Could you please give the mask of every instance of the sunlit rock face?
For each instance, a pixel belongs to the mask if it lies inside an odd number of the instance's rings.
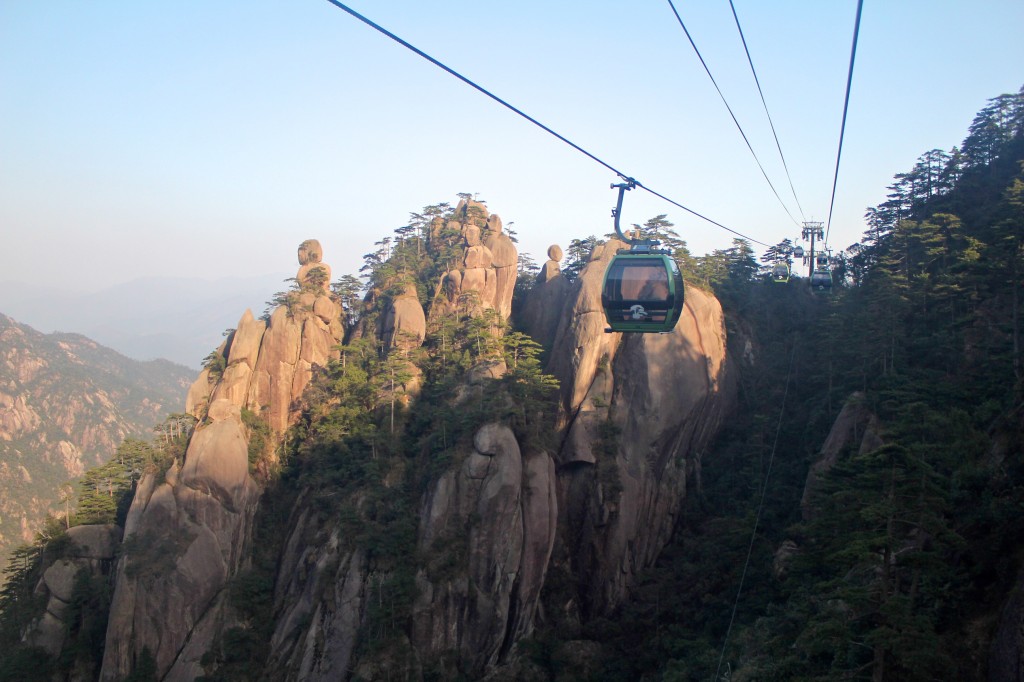
[[[322,251],[318,240],[306,240],[298,248],[299,270],[295,279],[301,289],[288,304],[276,307],[266,321],[255,319],[248,309],[226,342],[218,351],[225,365],[221,372],[214,374],[205,368],[189,390],[186,409],[199,419],[211,402],[223,398],[240,407],[244,407],[263,417],[277,434],[283,433],[298,415],[297,405],[317,366],[323,366],[338,355],[336,348],[345,334],[340,318],[341,308],[329,290],[331,268],[321,261]]]
[[[511,428],[487,414],[472,430],[472,446],[453,455],[450,464],[423,483],[417,520],[415,590],[409,626],[400,636],[410,655],[404,662],[360,652],[371,600],[380,598],[382,580],[370,550],[353,542],[336,519],[326,518],[302,495],[291,511],[274,590],[274,624],[266,665],[275,679],[314,680],[416,678],[425,667],[479,679],[516,657],[516,644],[533,632],[541,611],[541,593],[555,565],[568,573],[575,592],[567,608],[581,621],[607,613],[621,602],[639,572],[652,564],[669,539],[686,492],[686,480],[731,405],[733,390],[726,354],[722,311],[715,297],[695,289],[688,292],[686,309],[676,331],[665,335],[608,334],[599,295],[604,269],[620,243],[600,247],[572,287],[559,273],[560,249],[553,248],[537,285],[538,318],[518,321],[545,331],[551,348],[548,370],[560,380],[557,446],[550,451],[518,440]],[[147,647],[154,654],[161,679],[186,680],[202,673],[200,661],[217,634],[235,625],[226,603],[227,586],[250,552],[252,518],[259,489],[246,467],[247,433],[240,416],[243,407],[262,415],[278,433],[294,419],[296,404],[313,365],[328,360],[338,339],[321,292],[304,291],[298,307],[277,309],[264,324],[246,314],[223,347],[224,368],[200,378],[192,403],[204,417],[179,468],[142,480],[125,529],[131,549],[120,567],[103,674],[106,681],[125,676]],[[413,287],[392,297],[373,332],[385,348],[409,352],[420,344],[434,315],[502,313],[507,290],[498,268],[512,268],[498,219],[477,202],[465,202],[454,227],[464,236],[463,256],[439,284],[428,320]],[[498,360],[473,367],[445,399],[457,408],[479,399],[488,383],[507,374],[505,363]],[[168,562],[159,570],[147,569],[138,554],[170,542]]]
[[[599,300],[604,271],[620,243],[613,241],[597,249],[576,283],[575,300],[566,308],[551,355],[550,370],[561,380],[563,442],[557,458],[559,466],[559,542],[579,583],[583,618],[604,613],[621,602],[640,570],[652,565],[672,534],[686,491],[687,474],[699,466],[699,458],[733,405],[735,389],[727,357],[724,318],[720,303],[711,295],[693,287],[687,289],[685,310],[674,331],[667,334],[605,334],[606,322]]]
[[[431,311],[432,320],[460,309],[476,316],[487,310],[494,310],[503,320],[510,318],[512,298],[518,273],[518,252],[513,242],[503,231],[502,221],[498,215],[490,213],[484,203],[464,199],[456,208],[453,219],[447,223],[448,232],[460,234],[463,240],[463,252],[455,267],[445,274],[438,289],[444,293],[444,297]],[[431,239],[440,239],[441,224],[439,220],[431,228]]]

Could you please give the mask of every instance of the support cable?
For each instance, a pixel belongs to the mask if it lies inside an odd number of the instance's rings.
[[[794,224],[800,225],[783,201],[767,174],[743,129],[717,83],[679,14],[672,0],[667,0],[679,24],[683,30],[706,72],[724,104],[766,181],[779,202]]]
[[[718,681],[732,628],[734,623],[753,549],[765,500],[766,494],[781,430],[794,362],[797,344],[794,339],[787,375],[783,397],[781,403],[776,432],[762,488],[749,545],[729,623],[722,646],[719,660],[714,679]]]
[[[825,236],[825,243],[827,244],[835,198],[842,149],[848,110],[858,37],[863,5],[863,0],[858,0],[849,67],[840,135],[839,140],[830,206]]]
[[[707,222],[750,242],[769,247],[770,245],[745,235],[677,202],[637,181],[527,114],[431,56],[357,12],[338,0],[326,0],[328,2],[423,58],[550,134],[614,173],[619,177],[632,182],[653,195]]]
[[[770,115],[762,89],[744,36],[733,0],[729,0],[730,5],[734,18],[758,91],[777,146],[790,188],[799,211],[801,215],[801,220],[805,218],[803,210],[796,193],[793,183],[781,146],[773,121]]]

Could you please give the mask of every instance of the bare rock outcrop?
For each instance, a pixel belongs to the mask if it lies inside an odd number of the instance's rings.
[[[40,647],[52,655],[58,655],[61,651],[71,624],[66,619],[73,596],[76,581],[83,572],[89,577],[106,580],[111,568],[121,536],[121,529],[113,524],[77,526],[68,530],[69,548],[65,557],[56,561],[46,568],[36,588],[36,594],[47,597],[47,604],[43,615],[31,625],[25,636],[26,643]]]
[[[223,398],[211,404],[207,422],[196,429],[188,448],[183,469],[171,468],[159,484],[151,473],[140,483],[126,528],[123,558],[118,567],[117,584],[112,603],[101,679],[116,680],[128,676],[147,648],[154,659],[163,680],[192,680],[203,672],[199,661],[225,617],[223,604],[228,577],[238,570],[248,549],[251,522],[260,490],[248,473],[247,439],[238,406]]]
[[[417,576],[419,595],[414,605],[412,643],[422,656],[439,655],[450,650],[458,653],[462,669],[478,674],[497,661],[504,645],[529,633],[554,539],[556,504],[553,460],[544,452],[524,455],[509,427],[491,423],[479,429],[474,439],[474,449],[457,469],[451,469],[436,482],[424,500],[419,537],[420,550],[426,554],[450,551],[451,541],[466,532],[466,558],[454,575],[439,574],[433,566],[445,560],[438,554]]]
[[[432,316],[444,315],[453,310],[462,310],[476,316],[487,310],[496,310],[501,318],[506,319],[511,315],[511,303],[518,272],[518,253],[512,240],[504,234],[500,217],[489,213],[484,203],[463,199],[455,210],[455,219],[447,224],[449,234],[460,234],[464,241],[464,253],[457,266],[444,275],[439,288],[444,294],[444,300],[432,310]],[[431,228],[432,240],[441,238],[440,221],[435,221]]]
[[[813,517],[815,510],[813,498],[825,475],[834,467],[843,451],[854,447],[860,455],[885,445],[880,434],[879,420],[864,402],[865,398],[864,393],[856,392],[848,398],[833,424],[816,460],[811,466],[807,476],[801,502],[801,511],[805,522]]]
[[[576,284],[576,295],[565,315],[552,352],[550,371],[561,380],[563,445],[558,455],[560,487],[560,533],[566,554],[583,587],[580,596],[585,617],[605,613],[621,601],[638,572],[652,564],[670,538],[686,489],[686,479],[734,402],[734,378],[727,370],[725,325],[721,306],[713,296],[693,287],[687,289],[685,310],[675,330],[667,334],[605,334],[606,323],[599,299],[604,269],[620,243],[613,241],[596,249]]]
[[[288,294],[286,303],[275,308],[268,321],[256,320],[248,310],[217,353],[223,361],[220,371],[205,369],[189,392],[189,408],[202,419],[193,433],[184,458],[161,475],[147,474],[140,482],[126,523],[123,559],[119,564],[100,679],[119,680],[130,674],[146,650],[153,657],[161,680],[191,680],[204,673],[201,661],[219,634],[233,625],[233,613],[227,604],[227,585],[249,556],[253,520],[261,488],[250,473],[249,432],[240,415],[244,407],[263,417],[279,435],[298,417],[299,400],[315,369],[335,356],[343,333],[339,308],[329,289],[330,268],[321,262],[322,251],[317,240],[306,240],[299,248],[298,289]]]
[[[527,297],[523,308],[522,319],[524,329],[532,338],[545,347],[549,346],[554,342],[562,316],[562,312],[571,289],[571,284],[562,274],[559,263],[563,255],[562,250],[558,245],[551,245],[548,250],[548,259],[542,267],[533,286]]]
[[[426,317],[423,307],[420,303],[415,285],[410,284],[405,287],[403,293],[393,299],[386,313],[383,332],[385,344],[389,348],[401,348],[408,350],[418,347],[422,344],[426,336]]]
[[[227,342],[226,368],[209,399],[211,403],[223,397],[237,406],[244,406],[253,372],[256,366],[263,337],[267,326],[265,321],[254,319],[251,311],[247,309],[240,320],[236,329]],[[197,382],[201,382],[202,376]]]
[[[255,320],[250,310],[246,310],[237,327],[216,353],[223,359],[223,369],[216,373],[209,369],[204,370],[190,388],[185,410],[200,419],[210,403],[223,398],[240,407],[244,407],[264,417],[275,432],[281,434],[290,426],[297,413],[297,403],[312,376],[314,367],[324,365],[338,354],[336,348],[345,334],[340,318],[341,308],[329,290],[330,267],[321,261],[322,251],[318,240],[306,240],[298,248],[299,271],[295,277],[300,289],[289,297],[289,302],[274,309],[268,320]]]
[[[512,298],[517,277],[518,259],[518,252],[510,237],[504,233],[500,217],[496,214],[491,214],[487,220],[488,235],[483,244],[492,252],[492,265],[495,271],[496,287],[494,305],[504,319],[508,319],[511,314]]]
[[[346,679],[350,669],[370,580],[367,570],[365,554],[360,550],[345,549],[338,528],[331,529],[325,542],[316,546],[304,541],[319,530],[311,513],[307,509],[300,512],[285,547],[275,593],[275,610],[279,615],[270,644],[269,668],[282,679],[320,681]]]

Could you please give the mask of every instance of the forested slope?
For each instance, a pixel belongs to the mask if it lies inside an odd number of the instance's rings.
[[[979,113],[961,147],[926,152],[911,171],[896,176],[886,203],[868,210],[866,238],[838,255],[834,275],[838,285],[834,297],[811,296],[803,279],[784,284],[726,279],[714,283],[730,319],[735,353],[749,334],[754,362],[744,367],[740,410],[702,466],[702,495],[691,502],[674,544],[620,616],[605,623],[598,637],[614,643],[613,679],[796,679],[1021,680],[1020,601],[1024,504],[1020,327],[1020,282],[1024,252],[1024,93],[997,97]]]

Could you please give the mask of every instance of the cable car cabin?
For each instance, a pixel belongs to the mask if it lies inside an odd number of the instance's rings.
[[[803,247],[798,245],[793,250],[793,256],[798,259],[804,258],[805,253]]]
[[[833,281],[830,270],[815,270],[812,274],[810,280],[810,284],[812,292],[825,294],[831,293]]]
[[[788,263],[780,262],[774,265],[771,272],[771,277],[774,282],[781,283],[788,283],[790,276],[790,269]]]
[[[829,262],[828,255],[820,253],[815,257],[816,264],[815,269],[824,271],[828,268]]]
[[[668,254],[649,251],[635,251],[621,251],[614,256],[605,273],[601,299],[609,327],[606,331],[651,333],[672,331],[680,316],[684,302],[684,281],[676,263]]]

